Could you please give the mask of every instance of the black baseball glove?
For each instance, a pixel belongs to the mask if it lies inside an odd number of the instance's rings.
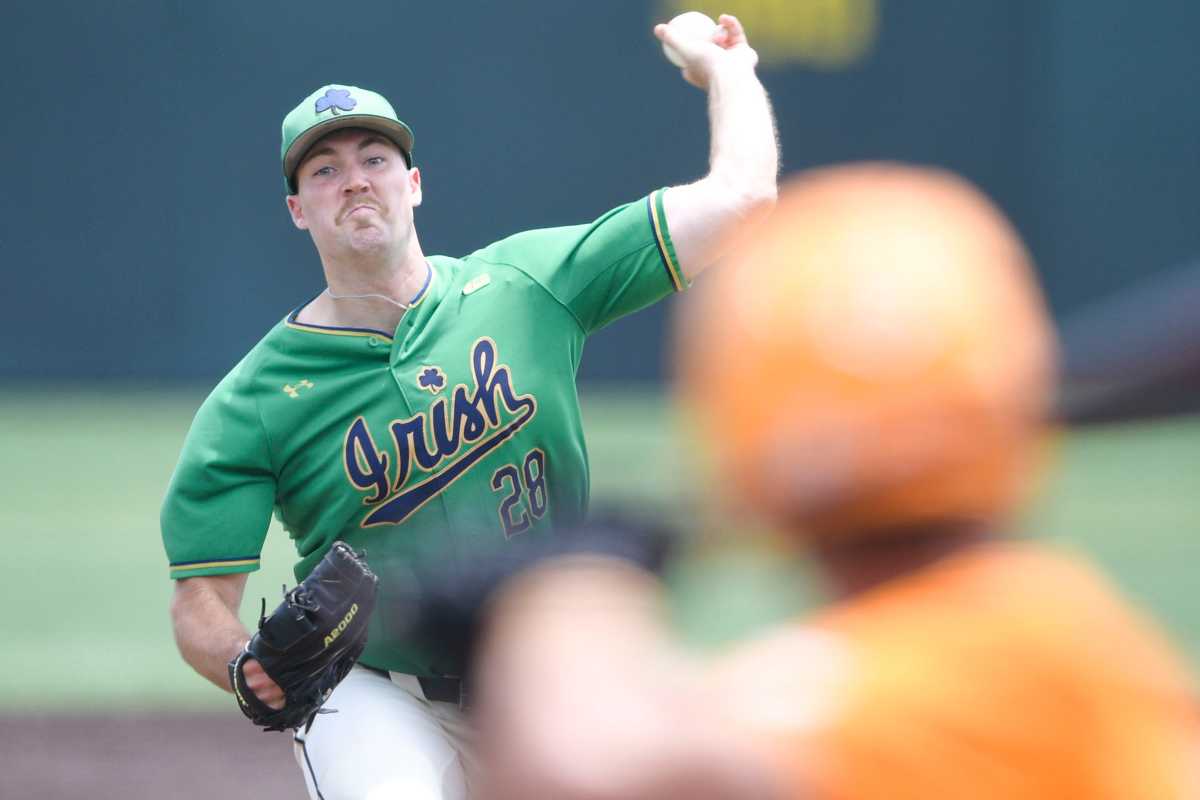
[[[270,732],[307,726],[338,683],[344,678],[366,645],[368,619],[374,606],[377,577],[354,550],[341,541],[334,543],[327,554],[298,586],[285,593],[284,600],[269,616],[260,616],[259,628],[240,654],[228,664],[230,681],[241,711],[252,721]],[[247,685],[242,667],[249,657],[257,660],[270,678],[285,692],[286,701],[283,708],[275,711],[259,700]]]

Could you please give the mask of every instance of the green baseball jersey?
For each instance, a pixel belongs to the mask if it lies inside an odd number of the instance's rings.
[[[164,502],[160,525],[173,579],[256,570],[272,512],[279,518],[297,548],[296,578],[302,579],[338,538],[362,552],[381,581],[363,664],[417,675],[454,674],[456,666],[435,642],[416,642],[401,633],[407,604],[402,591],[422,564],[444,559],[515,536],[543,535],[557,526],[580,521],[587,508],[589,472],[575,379],[586,335],[685,286],[663,214],[662,190],[613,210],[591,224],[522,232],[460,259],[431,256],[427,284],[393,332],[299,324],[294,311],[271,330],[215,388],[195,416]]]

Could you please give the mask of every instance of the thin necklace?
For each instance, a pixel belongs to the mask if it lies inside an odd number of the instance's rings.
[[[376,293],[356,294],[336,294],[328,287],[323,291],[334,300],[355,299],[380,299],[390,303],[402,309],[406,310],[421,297],[429,285],[432,277],[432,267],[426,259],[427,275],[422,286],[407,304],[396,300],[388,296]]]

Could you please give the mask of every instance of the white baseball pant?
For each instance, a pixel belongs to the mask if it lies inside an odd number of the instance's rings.
[[[336,709],[336,713],[319,714],[308,731],[296,731],[293,748],[312,800],[467,800],[464,759],[467,755],[469,732],[465,716],[456,703],[427,701],[416,677],[397,673],[386,674],[356,665],[328,699],[324,709]]]

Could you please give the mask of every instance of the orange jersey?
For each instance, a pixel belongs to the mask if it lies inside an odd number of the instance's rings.
[[[1152,625],[1130,609],[1096,573],[1070,558],[1030,544],[985,545],[832,607],[804,625],[791,626],[739,648],[718,672],[721,696],[733,705],[731,713],[763,742],[766,753],[795,785],[794,796],[847,800],[1075,798],[1151,799],[1197,796],[1197,709],[1184,667]]]

